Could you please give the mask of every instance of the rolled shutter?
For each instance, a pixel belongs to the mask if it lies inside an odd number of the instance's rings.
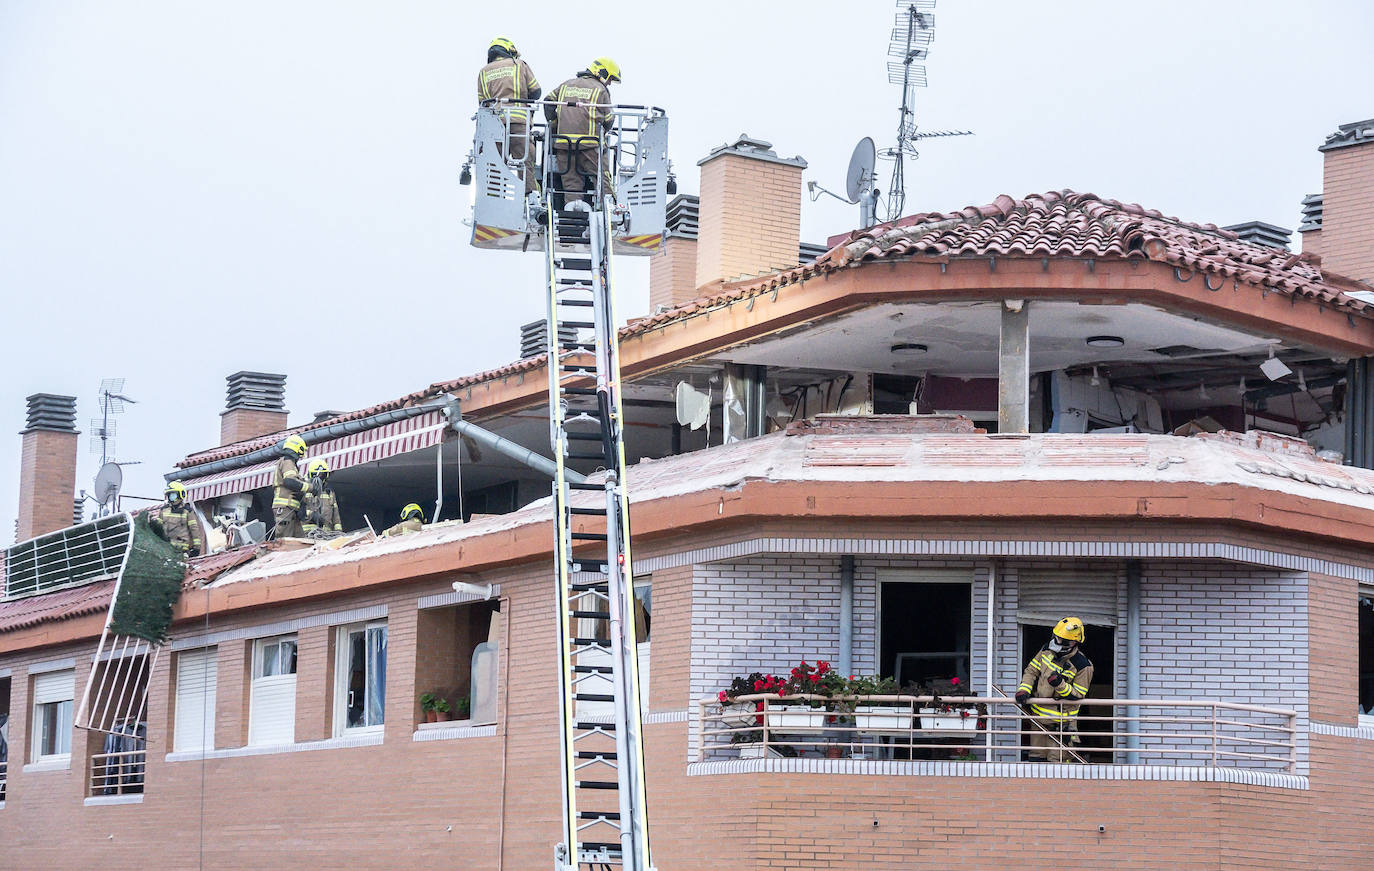
[[[39,674],[34,676],[33,704],[41,704],[74,700],[74,670],[64,670]]]
[[[176,705],[173,750],[186,751],[214,748],[217,674],[217,648],[182,652],[178,659]]]
[[[1071,571],[1024,569],[1018,571],[1017,596],[1017,614],[1019,622],[1052,625],[1065,616],[1076,616],[1088,624],[1113,627],[1117,625],[1117,599],[1118,577],[1115,568],[1104,571],[1075,570]]]
[[[294,743],[296,674],[287,674],[253,679],[251,691],[249,745],[280,744]]]

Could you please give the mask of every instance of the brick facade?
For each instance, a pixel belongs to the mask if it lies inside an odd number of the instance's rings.
[[[728,149],[701,161],[700,215],[695,278],[697,287],[797,265],[800,239],[801,175],[803,166],[770,160]]]
[[[698,240],[693,238],[669,236],[650,258],[649,307],[651,314],[663,308],[671,308],[696,298],[698,285],[696,279]]]

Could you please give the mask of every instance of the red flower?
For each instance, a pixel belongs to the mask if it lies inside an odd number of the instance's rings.
[[[781,697],[786,696],[787,692],[785,686],[777,688],[777,695]]]
[[[723,690],[718,694],[718,698],[719,702],[723,704],[728,702],[729,698],[728,692]]]
[[[754,689],[756,692],[761,691],[764,687],[763,681],[754,681]]]
[[[823,674],[827,672],[831,667],[829,663],[825,661],[819,661],[817,664],[817,670],[819,674]]]
[[[960,683],[960,679],[957,677],[953,677],[951,680],[951,686],[958,686]]]
[[[812,674],[808,676],[811,683],[817,683],[820,678],[819,674]]]

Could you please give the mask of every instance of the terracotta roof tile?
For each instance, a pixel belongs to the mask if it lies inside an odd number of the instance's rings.
[[[244,546],[188,560],[187,572],[182,584],[182,590],[196,589],[208,583],[222,573],[254,559],[262,550],[262,546]]]
[[[49,621],[61,620],[100,612],[108,608],[115,583],[112,579],[55,592],[0,603],[0,632],[7,632]]]

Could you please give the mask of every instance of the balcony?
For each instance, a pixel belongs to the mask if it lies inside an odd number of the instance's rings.
[[[1045,726],[1046,718],[1029,718],[1015,702],[1007,697],[865,696],[788,696],[760,693],[735,697],[731,705],[714,698],[700,700],[691,757],[698,761],[842,759],[868,763],[904,762],[901,773],[1027,776],[1035,762],[1064,762],[1114,770],[1127,780],[1149,768],[1149,779],[1157,779],[1160,767],[1189,770],[1164,779],[1214,779],[1207,771],[1296,775],[1298,768],[1297,712],[1214,700],[1178,699],[1089,699],[1076,718],[1076,730],[1063,732]],[[1031,702],[1046,708],[1061,708],[1065,702],[1045,699]],[[892,765],[873,765],[873,773],[898,773]],[[951,770],[950,762],[976,764],[966,771]],[[1015,767],[988,769],[989,763],[1006,763]],[[801,766],[796,770],[826,770]]]
[[[90,757],[90,778],[88,786],[88,797],[100,797],[136,795],[143,793],[146,756],[146,750],[129,751],[94,754]]]

